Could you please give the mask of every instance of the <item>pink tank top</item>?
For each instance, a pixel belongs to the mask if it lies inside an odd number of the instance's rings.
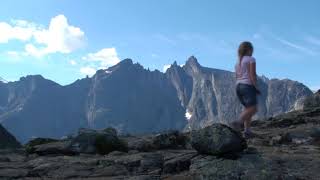
[[[256,62],[254,57],[250,56],[244,56],[241,61],[241,67],[238,61],[237,65],[236,63],[235,70],[237,79],[236,80],[236,84],[240,84],[239,83],[252,85],[252,83],[250,79],[249,73],[248,64]]]

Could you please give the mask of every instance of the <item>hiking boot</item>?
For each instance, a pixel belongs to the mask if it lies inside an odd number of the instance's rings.
[[[243,135],[245,139],[249,139],[257,137],[256,136],[253,132],[249,131],[244,131]]]

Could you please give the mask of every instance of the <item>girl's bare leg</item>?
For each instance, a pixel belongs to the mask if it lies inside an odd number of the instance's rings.
[[[257,107],[255,106],[251,106],[253,107],[249,107],[245,109],[243,119],[244,117],[244,125],[245,131],[250,131],[251,123],[251,119],[253,115],[257,112]]]

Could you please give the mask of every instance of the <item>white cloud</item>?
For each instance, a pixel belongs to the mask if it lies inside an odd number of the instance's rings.
[[[80,48],[83,44],[84,33],[80,28],[69,25],[67,19],[64,15],[59,15],[53,18],[52,18],[50,23],[49,28],[44,30],[35,32],[34,35],[35,39],[37,43],[46,45],[47,46],[46,51],[50,52],[54,52],[69,53],[74,50]]]
[[[64,15],[59,15],[53,18],[52,18],[48,29],[38,30],[34,32],[34,38],[37,44],[42,45],[46,47],[39,48],[32,45],[26,45],[25,50],[31,55],[38,56],[42,56],[51,53],[57,53],[55,52],[64,53],[69,53],[77,49],[82,47],[84,44],[84,32],[80,28],[69,25],[67,19]]]
[[[163,72],[166,72],[169,67],[170,69],[171,65],[172,64],[167,64],[169,65],[164,65],[163,68]]]
[[[105,48],[95,53],[90,53],[86,56],[81,59],[84,59],[90,61],[95,61],[100,63],[100,68],[104,69],[107,67],[112,66],[120,62],[120,60],[118,56],[115,48]]]
[[[77,62],[74,60],[70,60],[69,63],[74,66],[75,65],[77,65]]]
[[[281,38],[277,37],[274,38],[283,44],[295,49],[296,49],[307,54],[311,55],[315,55],[317,54],[316,52],[312,50],[302,46],[298,44],[293,43]]]
[[[92,76],[96,73],[96,69],[92,67],[82,67],[81,69],[80,67],[80,72],[85,75]]]
[[[8,51],[7,54],[8,56],[13,57],[15,58],[20,56],[19,52],[15,51]]]
[[[52,53],[69,53],[79,48],[83,47],[84,43],[84,32],[80,28],[70,25],[69,24],[67,18],[63,15],[59,15],[52,18],[49,25],[47,29],[40,25],[30,22],[23,20],[12,20],[11,24],[4,22],[0,22],[0,43],[7,43],[11,40],[19,40],[27,43],[25,46],[25,50],[28,55],[39,57]]]
[[[40,49],[36,47],[32,44],[26,44],[25,46],[25,50],[28,55],[34,56],[39,58],[43,56],[48,53],[44,48]]]
[[[8,43],[10,39],[11,40],[16,40],[25,41],[30,40],[33,35],[33,33],[35,29],[34,27],[24,26],[19,26],[21,25],[16,26],[12,26],[9,24],[5,22],[0,22],[0,43]]]

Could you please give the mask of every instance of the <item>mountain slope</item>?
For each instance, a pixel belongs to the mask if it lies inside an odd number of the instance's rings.
[[[242,108],[236,96],[235,89],[235,78],[234,73],[222,70],[203,67],[199,64],[196,58],[192,56],[188,60],[185,66],[181,67],[174,64],[168,69],[166,73],[170,78],[178,93],[178,96],[189,115],[189,128],[197,128],[204,127],[213,123],[218,122],[224,123],[229,122],[237,118]],[[262,92],[258,99],[259,103],[258,105],[259,111],[255,117],[258,118],[273,116],[289,111],[294,110],[297,101],[301,101],[306,97],[311,96],[312,92],[305,86],[299,82],[293,81],[287,79],[283,80],[273,79],[270,80],[264,77],[258,79],[259,88]]]
[[[75,132],[78,128],[87,127],[98,129],[112,126],[122,133],[147,133],[173,129],[181,130],[190,128],[195,129],[217,122],[225,123],[235,119],[241,111],[241,106],[235,95],[235,81],[233,72],[202,67],[195,57],[190,57],[182,68],[175,63],[164,73],[157,70],[153,71],[146,70],[139,64],[135,64],[129,59],[125,59],[118,64],[105,70],[100,70],[91,78],[80,79],[69,85],[62,86],[39,75],[23,77],[19,81],[6,83],[0,82],[0,123],[17,137],[21,142],[25,142],[32,137],[49,137],[58,138]],[[302,99],[313,94],[310,90],[302,84],[294,81],[269,79],[263,77],[258,80],[262,93],[259,99],[259,111],[257,118],[266,117],[293,110]]]

